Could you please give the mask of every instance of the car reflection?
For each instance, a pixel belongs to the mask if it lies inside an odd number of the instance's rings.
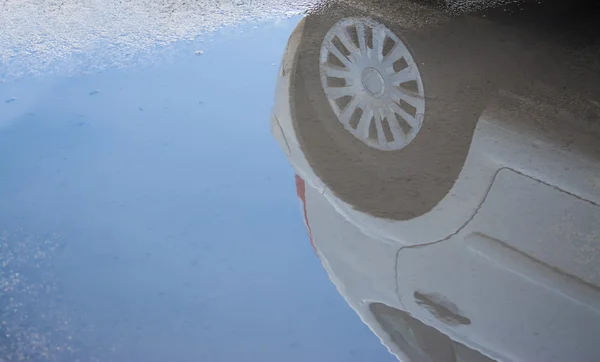
[[[596,57],[600,43],[590,23],[596,21],[598,12],[583,3],[539,2],[452,16],[438,7],[405,1],[389,8],[332,4],[306,16],[290,37],[280,70],[271,125],[273,133],[297,174],[297,187],[312,244],[338,290],[385,345],[402,361],[594,361],[600,354],[600,207],[600,78]],[[572,19],[556,25],[555,20],[567,15]]]

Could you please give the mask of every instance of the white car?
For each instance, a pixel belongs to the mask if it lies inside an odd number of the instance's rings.
[[[580,65],[590,47],[564,52],[564,40],[502,21],[499,17],[464,16],[456,19],[434,9],[409,2],[398,2],[399,13],[372,14],[343,4],[325,8],[303,19],[291,36],[282,61],[272,119],[272,131],[301,180],[306,181],[305,214],[315,248],[339,291],[393,354],[403,361],[598,361],[600,354],[600,197],[600,74]]]

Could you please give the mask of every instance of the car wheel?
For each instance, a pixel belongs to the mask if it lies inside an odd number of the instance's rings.
[[[477,35],[471,22],[464,20],[443,21],[429,28],[405,27],[377,17],[367,17],[345,5],[338,5],[307,17],[300,46],[291,98],[294,124],[302,149],[315,172],[334,194],[357,209],[379,217],[400,220],[408,220],[430,211],[450,190],[464,164],[477,121],[494,86],[489,68],[493,63],[486,65],[482,58],[489,55],[489,46]],[[438,10],[426,8],[423,13],[439,19]]]

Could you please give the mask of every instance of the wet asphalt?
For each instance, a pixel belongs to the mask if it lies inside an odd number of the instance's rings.
[[[311,243],[292,167],[271,133],[270,122],[282,57],[290,35],[307,12],[327,6],[326,2],[224,0],[190,2],[122,1],[7,1],[0,4],[0,361],[190,361],[381,362],[398,360],[362,320],[335,287]],[[579,69],[597,71],[595,38],[573,49]],[[492,4],[464,1],[446,8],[439,17],[479,10]],[[381,17],[390,9],[400,10],[394,2],[355,1],[358,8],[371,9]],[[403,14],[414,27],[427,26],[429,22],[408,11]]]

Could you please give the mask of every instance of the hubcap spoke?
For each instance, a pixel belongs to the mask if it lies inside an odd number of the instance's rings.
[[[386,36],[385,31],[380,25],[372,30],[372,40],[373,46],[374,58],[380,61],[383,59],[383,51],[384,43]]]
[[[358,96],[355,96],[346,106],[339,116],[339,120],[345,125],[349,124],[350,119],[357,107],[359,102]]]
[[[392,111],[393,112],[398,115],[412,128],[419,128],[420,126],[419,121],[409,114],[399,106],[395,103],[390,106]]]
[[[386,118],[392,134],[394,139],[394,143],[398,144],[399,143],[403,145],[405,143],[406,139],[406,135],[402,128],[400,126],[398,122],[397,118],[391,110],[388,110]]]
[[[347,28],[344,27],[338,31],[337,36],[345,47],[351,52],[349,53],[355,53],[359,50],[358,49],[354,43],[350,40],[350,37],[347,31]]]
[[[404,46],[403,47],[400,43],[396,43],[392,50],[382,61],[382,63],[384,67],[388,67],[392,66],[395,62],[401,59],[405,56],[406,53],[408,53]]]
[[[347,79],[351,78],[351,73],[348,69],[334,66],[335,65],[324,65],[323,69],[328,77]]]
[[[335,100],[345,96],[351,96],[355,94],[356,93],[353,87],[347,86],[345,87],[329,87],[325,88],[326,95],[332,99]]]
[[[376,127],[377,135],[377,139],[380,146],[384,146],[388,143],[387,142],[383,128],[382,121],[383,116],[382,118],[380,111],[379,110],[374,112],[374,116]]]
[[[368,138],[369,136],[369,132],[372,120],[374,114],[372,108],[365,106],[365,108],[363,108],[363,113],[358,123],[356,130],[360,136],[364,138]]]
[[[327,45],[327,49],[340,61],[347,67],[350,68],[352,64],[350,60],[344,55],[341,52],[332,42],[328,42]]]
[[[417,105],[418,105],[423,102],[423,100],[417,96],[416,96],[405,91],[401,91],[401,90],[395,87],[392,87],[391,96],[392,94],[392,99],[397,102],[401,101],[401,100],[418,109]]]
[[[398,72],[393,74],[390,78],[390,82],[394,85],[399,85],[402,83],[417,79],[416,78],[410,66]]]
[[[366,37],[365,31],[365,27],[363,23],[357,23],[355,27],[357,33],[357,37],[358,37],[360,51],[363,56],[367,54]]]

